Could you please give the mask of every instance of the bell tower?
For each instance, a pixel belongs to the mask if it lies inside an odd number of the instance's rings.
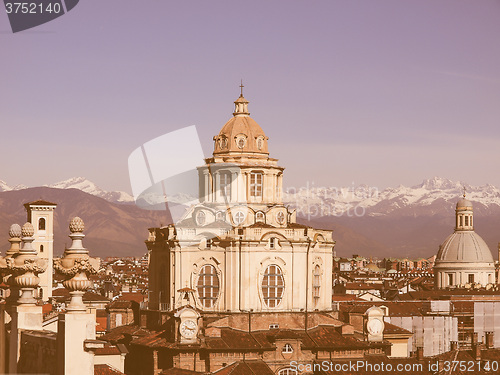
[[[57,204],[42,200],[24,204],[27,212],[27,221],[33,225],[34,229],[34,239],[33,246],[38,253],[39,258],[48,260],[48,267],[44,273],[39,274],[40,282],[37,296],[46,302],[52,295],[53,273],[53,262],[54,220],[54,211],[57,206]]]

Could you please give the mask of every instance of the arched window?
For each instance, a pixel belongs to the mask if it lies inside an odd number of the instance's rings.
[[[287,343],[283,346],[282,353],[291,353],[293,352],[293,348],[292,345]]]
[[[218,297],[219,291],[219,280],[216,269],[211,265],[206,265],[201,268],[199,275],[197,286],[199,300],[200,300],[203,307],[209,308],[213,307]]]
[[[269,307],[273,308],[278,306],[281,302],[284,290],[284,281],[283,274],[281,268],[277,265],[269,265],[266,269],[263,277],[262,284],[262,290],[265,304]]]
[[[265,220],[265,216],[263,212],[257,212],[255,218],[256,218],[256,222],[264,222]]]
[[[317,303],[320,297],[321,279],[321,270],[319,265],[316,265],[314,269],[313,276],[313,294],[314,302]]]
[[[201,211],[197,211],[199,212],[196,215],[196,220],[198,225],[204,225],[206,221],[206,216],[205,212]]]
[[[40,253],[43,253],[44,249],[44,246],[42,245],[40,245]]]
[[[278,373],[278,375],[296,375],[298,374],[296,370],[292,368],[283,368],[285,369],[281,369]]]
[[[223,136],[224,137],[219,138],[219,145],[220,149],[225,149],[227,146],[227,138]]]
[[[38,229],[41,230],[45,230],[46,228],[46,222],[45,218],[40,218],[38,224]]]
[[[264,138],[261,137],[257,138],[257,147],[260,151],[262,149],[263,145],[263,139]]]

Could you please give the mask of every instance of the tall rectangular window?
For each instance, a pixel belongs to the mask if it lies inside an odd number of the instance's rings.
[[[263,177],[262,173],[251,172],[250,177],[250,196],[253,197],[262,197]]]
[[[220,174],[220,188],[221,196],[226,198],[231,201],[231,174],[228,172],[223,172],[221,173]]]
[[[469,274],[468,277],[468,282],[470,283],[474,283],[474,274]]]

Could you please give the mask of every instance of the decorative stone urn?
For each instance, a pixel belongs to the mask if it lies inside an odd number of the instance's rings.
[[[82,233],[85,227],[82,218],[76,217],[70,221],[69,228],[71,233],[69,236],[72,240],[72,244],[70,248],[66,248],[62,258],[54,259],[54,270],[67,279],[62,283],[70,292],[71,299],[67,309],[68,312],[86,312],[86,308],[83,302],[83,294],[94,285],[88,278],[89,275],[98,273],[100,262],[98,259],[89,257],[89,251],[83,247],[82,239],[86,236]]]
[[[47,260],[38,258],[37,252],[32,246],[34,231],[33,225],[28,222],[21,229],[21,233],[23,245],[20,249],[18,248],[19,242],[15,237],[19,235],[19,226],[13,225],[10,232],[11,237],[10,241],[12,245],[5,258],[7,273],[11,274],[8,280],[13,289],[11,293],[15,297],[17,293],[17,289],[21,289],[21,294],[16,303],[22,305],[31,305],[37,303],[33,293],[40,281],[38,274],[43,273],[47,268],[48,263]]]
[[[10,273],[7,267],[7,259],[11,258],[19,252],[20,248],[22,232],[20,224],[13,224],[10,228],[9,233],[11,246],[6,252],[6,258],[0,257],[0,272],[2,279],[5,284],[9,286],[10,293],[6,301],[8,305],[12,305],[16,304],[19,296],[19,291],[14,279]]]

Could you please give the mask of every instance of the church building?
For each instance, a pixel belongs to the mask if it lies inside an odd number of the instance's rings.
[[[450,287],[479,286],[485,287],[489,285],[495,284],[495,264],[490,249],[486,243],[474,230],[473,206],[471,202],[466,198],[464,193],[464,197],[459,200],[456,205],[455,231],[446,239],[440,247],[436,259],[434,268],[436,288],[441,289]]]
[[[129,351],[124,372],[136,375],[157,374],[228,374],[295,375],[299,373],[312,374],[312,370],[303,371],[291,365],[294,361],[312,363],[316,361],[361,359],[371,355],[390,356],[392,344],[386,336],[383,310],[375,308],[362,315],[357,326],[339,320],[338,311],[332,311],[332,271],[334,242],[331,231],[316,229],[297,223],[296,213],[282,203],[283,169],[269,154],[268,138],[260,126],[249,116],[248,103],[242,93],[236,101],[233,115],[214,138],[214,153],[198,169],[200,200],[191,206],[176,224],[150,229],[146,244],[150,253],[148,310],[141,310],[141,325],[151,331],[128,342],[124,332],[112,332],[102,338],[113,343],[127,342]],[[408,332],[397,332],[405,347],[400,352],[407,356]]]
[[[296,223],[296,213],[284,205],[282,199],[282,185],[284,168],[278,165],[278,160],[269,156],[268,139],[261,127],[249,116],[248,103],[242,93],[236,101],[233,115],[214,138],[214,153],[198,170],[199,178],[200,202],[189,209],[178,223],[160,228],[151,228],[146,244],[150,253],[149,298],[149,308],[171,310],[183,306],[185,293],[193,306],[205,312],[240,312],[247,311],[262,312],[331,310],[333,249],[335,244],[331,231],[315,229]]]

